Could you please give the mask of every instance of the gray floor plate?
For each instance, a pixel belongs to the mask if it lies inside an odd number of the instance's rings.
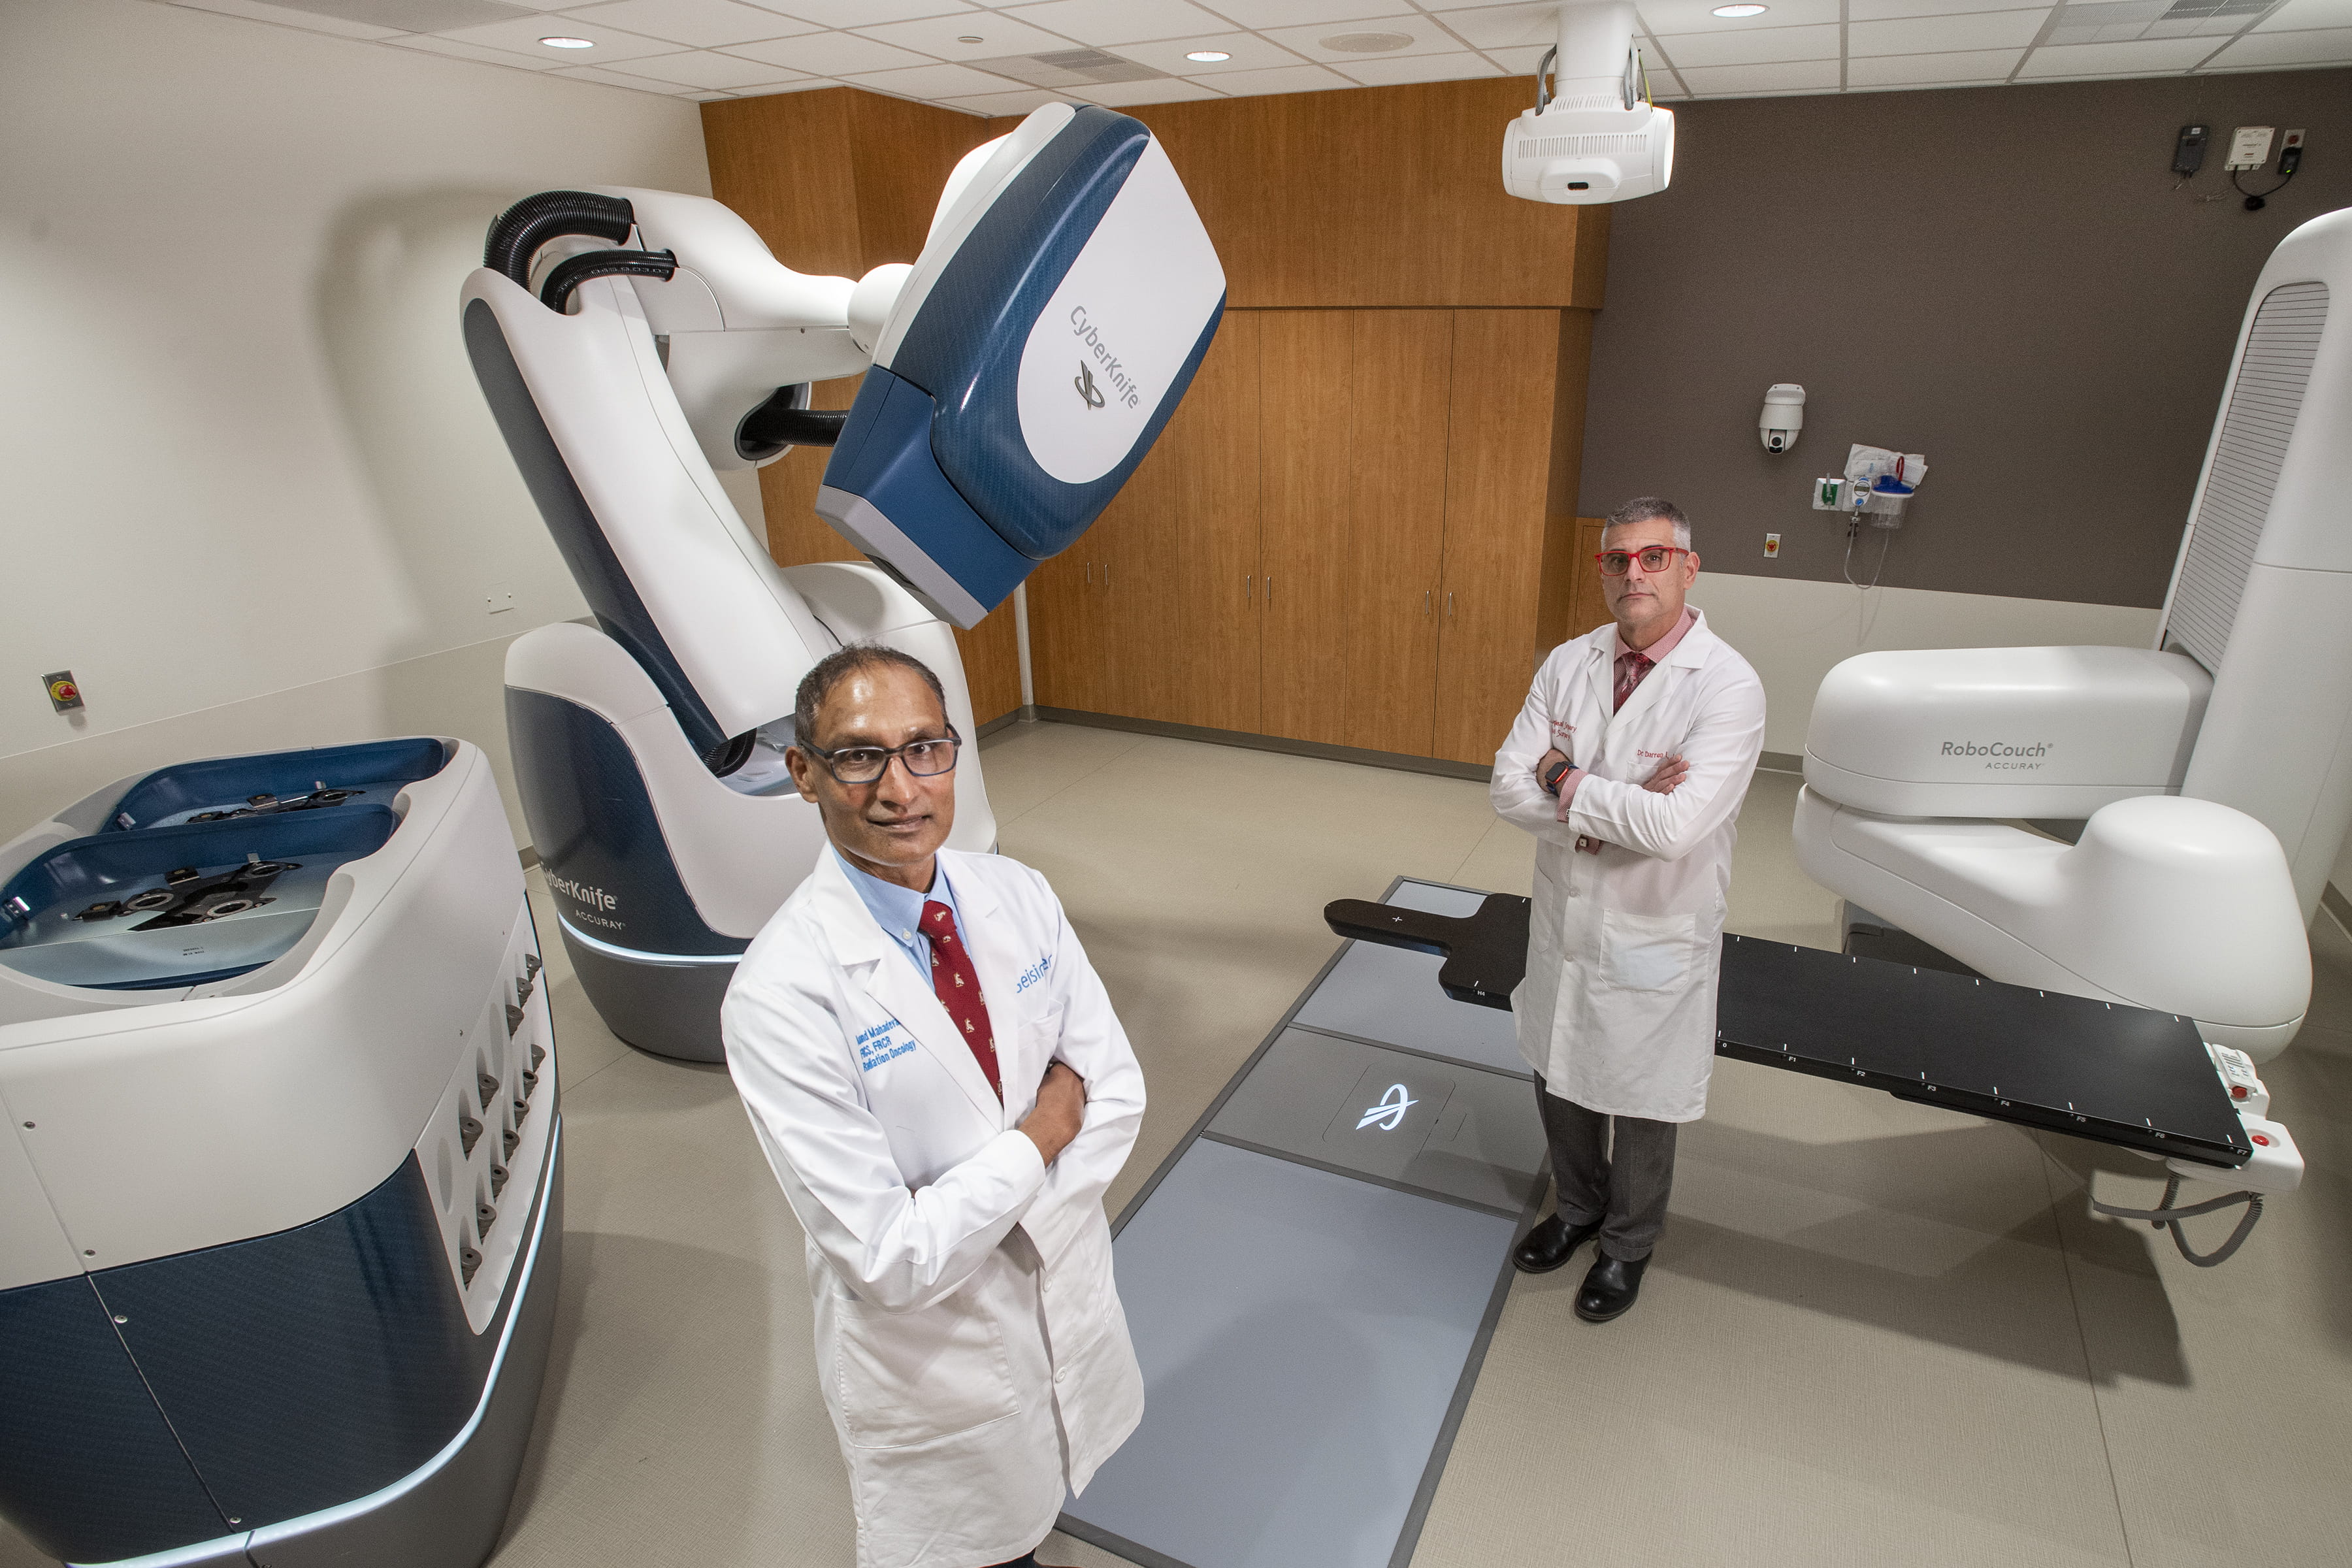
[[[1501,1010],[1456,1003],[1446,997],[1436,981],[1443,961],[1437,956],[1358,942],[1351,945],[1294,1016],[1297,1024],[1470,1062],[1525,1078],[1531,1076],[1516,1043],[1513,1016]],[[1402,881],[1382,900],[1453,916],[1474,913],[1484,895],[1433,884]]]
[[[1064,1513],[1062,1528],[1150,1568],[1400,1568],[1407,1563],[1506,1290],[1508,1248],[1537,1198],[1545,1149],[1529,1081],[1512,1040],[1509,1015],[1447,1001],[1436,983],[1438,958],[1351,943],[1323,973],[1122,1215],[1115,1245],[1118,1284],[1148,1388],[1143,1424]],[[1388,900],[1449,914],[1475,911],[1482,893],[1400,880]]]
[[[1396,1551],[1481,1328],[1516,1222],[1203,1139],[1187,1148],[1117,1241],[1118,1281],[1148,1386],[1144,1423],[1066,1510],[1064,1528],[1197,1568],[1385,1568]]]
[[[1530,1085],[1522,1079],[1293,1027],[1281,1034],[1210,1125],[1207,1136],[1231,1139],[1515,1215],[1526,1202],[1546,1152]]]

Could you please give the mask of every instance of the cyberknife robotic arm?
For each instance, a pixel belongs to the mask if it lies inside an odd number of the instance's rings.
[[[919,656],[942,677],[950,721],[970,738],[974,721],[950,625],[970,627],[1089,525],[1140,461],[1190,382],[1223,310],[1223,274],[1167,156],[1140,123],[1100,109],[1050,105],[962,160],[950,178],[919,258],[852,280],[792,272],[734,213],[706,198],[620,187],[542,193],[503,214],[462,297],[467,347],[511,451],[597,623],[541,627],[512,645],[506,672],[518,784],[583,984],[622,1037],[671,1054],[717,1058],[716,1008],[737,957],[814,861],[823,829],[782,770],[795,687],[811,665],[842,643],[876,639]],[[717,472],[772,462],[793,445],[835,445],[817,508],[874,563],[778,568],[727,498]],[[968,749],[957,774],[956,847],[986,849],[995,838],[978,757]],[[807,409],[809,383],[866,370],[866,381],[846,415]]]

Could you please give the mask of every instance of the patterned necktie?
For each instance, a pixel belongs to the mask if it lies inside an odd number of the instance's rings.
[[[1622,708],[1654,663],[1639,651],[1631,651],[1618,657],[1616,663],[1617,671],[1612,712]]]
[[[956,1024],[1001,1102],[1003,1094],[989,1016],[973,964],[958,936],[950,907],[937,900],[925,900],[920,927],[931,948],[933,988],[950,1019]]]

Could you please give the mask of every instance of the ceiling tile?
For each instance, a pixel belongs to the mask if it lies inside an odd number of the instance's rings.
[[[992,90],[1006,90],[1024,84],[1009,83],[1005,79],[960,65],[940,63],[898,69],[843,76],[850,84],[908,98],[929,100],[970,96]]]
[[[1091,85],[1072,95],[1103,106],[1116,108],[1213,99],[1223,95],[1205,84],[1169,79],[1152,80]]]
[[[1726,0],[1639,0],[1638,16],[1651,32],[1661,35],[1714,32],[1731,34],[1810,25],[1834,25],[1842,19],[1838,0],[1767,0],[1768,9],[1761,15],[1739,19],[1713,16],[1712,10]],[[1971,4],[1971,0],[1955,0],[1956,5]]]
[[[732,89],[771,84],[810,74],[768,63],[710,51],[690,51],[632,62],[633,71],[687,87],[705,89]]]
[[[681,89],[676,82],[593,67],[568,67],[556,69],[551,75],[671,96],[678,95]]]
[[[607,65],[614,61],[677,52],[677,45],[561,16],[544,16],[438,33],[434,36],[548,59],[547,68],[572,65]],[[590,40],[593,48],[579,50],[549,49],[538,41],[547,36],[574,37]]]
[[[419,50],[448,57],[540,71],[551,70],[568,63],[550,50],[531,56],[429,35],[410,35],[381,40],[388,46]]]
[[[2286,4],[2256,25],[2256,31],[2312,29],[2352,25],[2352,0],[2287,0]]]
[[[374,40],[396,37],[403,29],[373,26],[348,19],[261,3],[257,0],[170,0],[173,5],[353,38]]]
[[[1304,65],[1296,67],[1224,73],[1208,79],[1219,92],[1235,96],[1250,96],[1351,88],[1359,84],[1320,66]]]
[[[2022,57],[2022,48],[2011,48],[1856,58],[1848,61],[1846,79],[1848,87],[1867,88],[2005,80]]]
[[[2284,33],[2251,35],[2228,46],[2213,62],[2214,67],[2286,66],[2352,61],[2352,28],[2335,28]]]
[[[849,27],[975,10],[963,0],[747,0],[770,9],[830,27]]]
[[[1202,35],[1231,28],[1228,21],[1185,0],[1050,0],[1045,4],[1007,7],[1005,15],[1086,44],[1098,46]]]
[[[1424,15],[1393,15],[1364,17],[1341,23],[1266,30],[1265,36],[1280,45],[1309,59],[1336,64],[1348,64],[1381,58],[1461,51],[1462,42]],[[1326,47],[1322,40],[1353,33],[1392,33],[1409,37],[1412,41],[1397,48],[1372,54]]]
[[[1465,50],[1448,53],[1402,57],[1370,57],[1336,63],[1334,68],[1363,85],[1381,86],[1486,78],[1500,76],[1503,72],[1481,55]]]
[[[1021,91],[978,95],[971,97],[940,100],[942,106],[995,117],[1025,115],[1050,103],[1067,101],[1063,96],[1042,89],[1025,89]]]
[[[1833,59],[1820,61],[1718,66],[1685,69],[1681,73],[1693,92],[1700,97],[1732,96],[1776,91],[1806,91],[1835,89],[1839,84],[1839,63]]]
[[[2020,79],[2101,75],[2155,75],[2185,70],[2213,51],[2211,41],[2193,38],[2048,46],[2031,51],[2020,72]]]
[[[1490,48],[1484,51],[1508,73],[1532,77],[1549,46],[1521,46],[1508,48]],[[1646,41],[1637,40],[1647,49]]]
[[[1847,0],[1847,20],[1856,22],[1967,13],[1971,14],[2007,10],[2031,10],[2045,16],[2052,8],[2047,0],[2028,0],[2022,4],[2013,0],[2004,5],[1992,0]]]
[[[1852,24],[1847,30],[1847,53],[1853,57],[2025,47],[2033,42],[2045,20],[2043,12],[2020,11],[1894,19]]]
[[[813,30],[813,25],[733,0],[617,0],[614,3],[578,7],[561,13],[569,19],[604,26],[698,48],[772,38]]]
[[[872,39],[844,33],[824,33],[736,47],[730,51],[744,57],[816,74],[834,76],[930,64],[929,57]]]
[[[1352,20],[1367,14],[1395,8],[1378,0],[1208,0],[1213,8],[1239,26],[1257,29]]]
[[[1126,58],[1177,76],[1203,77],[1230,71],[1299,64],[1300,57],[1254,33],[1229,33],[1121,46],[1116,52]],[[1196,51],[1221,51],[1232,56],[1226,62],[1196,62],[1186,59],[1186,54]]]
[[[1475,48],[1496,48],[1521,46],[1549,47],[1557,37],[1557,3],[1549,4],[1526,4],[1444,11],[1434,5],[1428,6],[1448,28]]]
[[[1662,36],[1659,40],[1679,70],[1695,67],[1741,66],[1838,58],[1840,52],[1839,27],[1832,25],[1784,27],[1736,35],[1709,33]]]
[[[857,32],[863,36],[950,60],[970,60],[1019,54],[1064,51],[1075,47],[1073,40],[1002,14],[967,14],[858,27]],[[968,45],[960,41],[963,37],[977,37],[982,42]]]

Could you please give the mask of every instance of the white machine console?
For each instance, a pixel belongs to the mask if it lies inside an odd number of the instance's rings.
[[[191,763],[115,782],[0,847],[0,1512],[40,1549],[66,1562],[473,1568],[495,1544],[527,1443],[551,1329],[560,1261],[560,1134],[555,1044],[520,868],[487,759],[470,743],[429,737]]]
[[[2312,984],[2305,931],[2352,816],[2352,208],[2306,222],[2282,241],[2253,287],[2154,649],[2060,647],[1886,652],[1846,660],[1824,680],[1809,731],[1795,836],[1801,863],[1814,879],[1992,978],[2193,1016],[2209,1041],[2265,1062],[2300,1028]],[[2056,836],[2018,825],[2021,818],[2060,827]]]

